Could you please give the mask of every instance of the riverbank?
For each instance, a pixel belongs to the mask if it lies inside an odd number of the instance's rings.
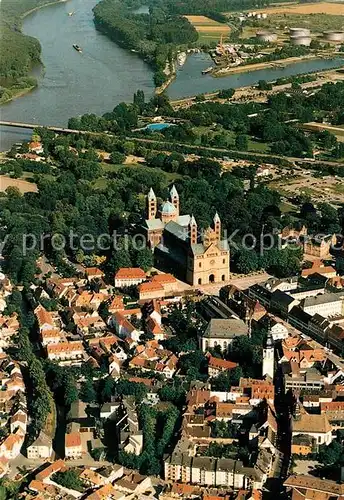
[[[37,87],[38,83],[37,80],[34,85],[21,89],[14,89],[10,87],[6,89],[3,95],[1,96],[0,101],[0,106],[3,104],[7,103],[25,95],[32,91]]]
[[[232,74],[248,72],[263,70],[271,68],[282,68],[289,65],[301,62],[315,60],[323,59],[324,58],[316,54],[308,54],[301,57],[292,57],[273,61],[250,64],[218,69],[213,70],[210,74],[214,77],[221,77],[228,76]],[[334,59],[337,57],[343,57],[343,54],[333,54],[330,56],[326,56],[326,59]]]
[[[26,12],[20,16],[22,20],[29,15],[36,11],[37,11],[42,8],[57,4],[61,3],[65,3],[69,1],[70,0],[53,0],[33,8]]]
[[[244,86],[237,89],[236,90],[231,102],[245,102],[253,100],[257,102],[266,102],[270,95],[290,89],[292,85],[292,82],[279,85],[274,80],[267,82],[273,84],[273,89],[262,91],[255,85]],[[330,70],[327,70],[305,73],[305,75],[316,75],[316,80],[302,83],[299,86],[304,90],[318,88],[328,83],[333,83],[339,81],[344,81],[344,73],[339,73],[335,68]],[[187,108],[196,102],[196,95],[188,98],[172,100],[170,101],[174,110],[181,108]],[[219,91],[216,92],[203,93],[205,101],[211,101],[224,103],[227,100],[218,97]],[[301,75],[295,75],[296,78]]]
[[[7,52],[7,60],[5,59],[4,66],[8,65],[12,72],[15,65],[12,60],[16,58],[15,48],[16,42],[20,42],[20,51],[24,51],[23,58],[26,58],[26,64],[23,68],[19,68],[20,74],[13,77],[14,83],[8,86],[3,85],[4,90],[0,98],[0,105],[4,104],[25,95],[33,90],[37,87],[38,83],[36,79],[30,75],[33,65],[36,63],[43,65],[40,57],[41,53],[41,47],[39,41],[35,38],[29,37],[22,32],[22,22],[27,16],[44,7],[60,3],[64,3],[69,0],[56,0],[39,3],[41,0],[31,0],[37,1],[38,5],[22,12],[19,10],[20,6],[11,10],[10,7],[3,4],[2,13],[2,23],[7,26],[1,26],[3,33],[7,30],[10,41],[2,47],[3,52]],[[26,86],[19,86],[24,83],[26,78],[30,80],[30,84]],[[6,82],[6,75],[5,73],[0,75]],[[25,49],[28,51],[25,57]],[[24,42],[24,49],[21,43]],[[21,36],[21,40],[17,39]],[[10,5],[13,9],[13,4]],[[10,26],[13,28],[8,28]]]

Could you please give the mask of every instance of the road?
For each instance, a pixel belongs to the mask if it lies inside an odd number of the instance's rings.
[[[233,285],[242,290],[243,290],[255,284],[260,283],[265,281],[271,277],[268,273],[264,272],[260,273],[256,273],[251,275],[241,277],[240,275],[232,275],[231,279],[225,282],[210,284],[194,287],[202,292],[207,295],[219,295],[219,290],[223,287],[227,285]]]
[[[133,136],[127,136],[123,139],[130,142],[136,142],[146,144],[154,144],[159,145],[162,150],[164,146],[168,151],[171,147],[173,151],[177,147],[175,146],[185,149],[193,150],[197,152],[204,151],[218,153],[221,155],[232,156],[230,155],[236,156],[240,151],[221,148],[201,146],[185,143],[177,143],[161,141],[154,139],[141,138]],[[276,155],[265,153],[244,151],[239,153],[247,159],[253,158],[254,162],[258,157],[267,163],[274,163],[274,159],[285,161],[292,163],[298,162],[300,164],[309,164],[310,160],[301,158]],[[45,128],[61,133],[98,136],[104,135],[105,132],[93,132],[81,130],[77,130],[52,126],[46,126]],[[41,127],[39,124],[35,124],[0,121],[0,125],[32,129]],[[331,167],[336,166],[344,166],[338,162],[318,160],[312,161],[312,165],[315,166],[318,164]],[[117,138],[121,138],[114,134],[105,133],[107,136]]]

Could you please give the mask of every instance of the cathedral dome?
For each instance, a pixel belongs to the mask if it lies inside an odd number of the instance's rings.
[[[175,215],[176,213],[176,209],[174,205],[171,202],[167,201],[162,205],[161,211],[162,215]]]

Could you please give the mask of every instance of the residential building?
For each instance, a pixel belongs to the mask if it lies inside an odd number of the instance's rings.
[[[139,330],[124,316],[122,312],[118,311],[112,316],[110,322],[115,328],[118,335],[123,338],[131,338],[133,341],[138,342],[140,338],[140,336],[143,332]]]
[[[334,481],[319,478],[315,476],[310,476],[301,474],[299,475],[290,475],[284,483],[287,491],[291,491],[291,500],[297,500],[320,499],[343,500],[344,496],[344,485]]]
[[[332,441],[333,438],[332,433],[332,427],[328,420],[326,414],[308,414],[302,406],[300,402],[297,402],[295,414],[292,420],[292,438],[299,435],[306,435],[314,438],[316,443],[318,446],[324,444],[329,445]]]
[[[85,268],[85,274],[86,278],[90,281],[96,279],[102,279],[104,276],[104,272],[99,269],[100,268],[94,267],[87,267],[89,268]]]
[[[310,297],[303,299],[300,303],[300,308],[305,312],[311,315],[317,314],[322,316],[325,318],[343,315],[343,305],[344,295],[340,291],[335,293],[331,293],[320,295],[314,297]]]
[[[52,361],[56,361],[60,363],[69,365],[74,364],[81,364],[84,359],[84,349],[81,341],[67,341],[65,342],[61,342],[57,344],[50,344],[46,346],[47,355],[48,359]]]
[[[134,398],[130,397],[124,397],[120,406],[116,413],[116,426],[121,449],[128,453],[132,453],[136,455],[141,455],[143,448],[143,434],[139,427],[138,416],[136,411]]]
[[[212,356],[209,352],[206,357],[207,357],[208,361],[208,373],[209,377],[215,377],[219,375],[220,373],[231,370],[238,366],[237,363],[236,363]]]
[[[28,459],[48,459],[51,457],[53,449],[52,448],[52,439],[46,435],[42,430],[39,435],[35,441],[31,445],[27,447],[27,455]]]
[[[141,283],[146,280],[146,273],[140,268],[120,268],[115,276],[115,288],[121,288],[139,285]]]
[[[79,432],[73,432],[65,434],[65,458],[68,459],[75,459],[82,458],[82,444],[81,437]]]
[[[25,435],[17,431],[16,433],[11,433],[1,442],[0,447],[0,458],[5,458],[3,459],[11,460],[17,457],[20,453],[20,451],[24,442]]]

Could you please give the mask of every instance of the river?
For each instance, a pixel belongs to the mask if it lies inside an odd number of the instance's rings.
[[[44,65],[37,89],[2,106],[1,111],[1,120],[47,124],[66,125],[69,117],[87,113],[101,114],[114,108],[119,102],[132,100],[133,94],[137,89],[142,89],[149,98],[154,92],[153,73],[147,64],[136,55],[120,47],[94,28],[92,9],[98,0],[69,0],[68,2],[51,5],[40,9],[29,15],[23,20],[23,33],[39,38],[42,48],[42,60]],[[30,132],[19,129],[10,129],[1,127],[1,150],[8,149],[12,144],[30,136]],[[71,47],[75,43],[82,47],[83,52],[79,53]],[[73,16],[67,16],[70,11],[76,12]]]
[[[224,77],[213,78],[210,74],[205,75],[201,75],[201,71],[209,66],[213,66],[212,60],[208,54],[203,53],[195,54],[188,58],[184,66],[178,69],[177,76],[168,89],[168,93],[171,99],[176,99],[214,91],[222,89],[245,87],[256,84],[260,80],[274,81],[278,78],[290,76],[308,72],[319,71],[329,69],[336,67],[340,64],[344,65],[344,60],[335,59],[331,60],[309,60],[288,65],[283,68],[271,68],[249,72],[237,73]]]
[[[149,66],[136,55],[118,46],[94,28],[92,8],[98,0],[69,0],[68,2],[51,5],[38,10],[26,17],[23,23],[23,32],[38,38],[42,46],[42,60],[45,67],[39,72],[38,79],[39,84],[36,90],[1,106],[1,120],[66,126],[69,117],[87,113],[101,114],[110,110],[121,101],[131,101],[134,92],[141,88],[149,98],[154,92],[153,74]],[[270,69],[233,75],[221,78],[214,78],[209,75],[201,76],[201,70],[210,65],[210,57],[206,54],[194,54],[188,58],[184,66],[178,70],[177,77],[168,90],[169,96],[174,99],[224,88],[236,88],[256,83],[261,79],[270,80],[284,76],[334,67],[339,61],[322,60],[301,62],[279,69]],[[1,127],[1,150],[7,150],[13,143],[29,139],[31,132],[26,130]],[[79,53],[71,47],[75,43],[82,47],[83,52]],[[67,16],[70,11],[75,11],[74,16]]]

